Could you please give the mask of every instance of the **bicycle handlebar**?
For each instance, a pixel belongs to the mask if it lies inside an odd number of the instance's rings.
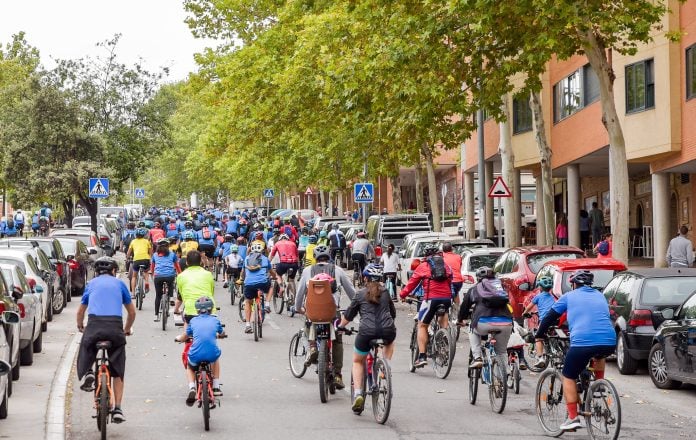
[[[353,334],[357,332],[357,330],[352,327],[349,328],[337,326],[336,329],[339,332],[341,332],[348,336]]]

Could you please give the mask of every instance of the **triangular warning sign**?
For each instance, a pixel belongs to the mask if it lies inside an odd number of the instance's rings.
[[[372,194],[370,193],[365,185],[362,185],[358,192],[357,196],[356,197],[357,200],[371,200],[372,198]]]
[[[102,183],[101,179],[98,179],[90,192],[90,194],[95,195],[108,195],[108,193]]]
[[[313,193],[311,187],[307,187],[306,192],[305,190],[305,195],[312,195]]]
[[[499,197],[507,198],[508,197],[513,197],[508,187],[501,176],[498,176],[495,180],[488,193],[488,197],[494,198]]]

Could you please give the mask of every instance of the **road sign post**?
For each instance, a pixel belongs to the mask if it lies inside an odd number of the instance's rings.
[[[489,190],[488,195],[489,198],[497,198],[498,202],[498,209],[496,225],[497,225],[498,247],[502,247],[502,237],[500,221],[502,208],[501,207],[501,198],[509,198],[513,196],[509,188],[506,184],[501,176],[498,176]],[[479,220],[483,222],[483,219]]]
[[[269,216],[270,214],[269,210],[270,206],[270,199],[274,199],[274,190],[270,188],[266,188],[268,189],[264,189],[264,198],[266,202],[266,216]]]

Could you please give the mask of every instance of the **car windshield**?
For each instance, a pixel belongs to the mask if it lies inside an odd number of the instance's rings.
[[[66,255],[74,255],[76,246],[76,242],[72,240],[59,240],[61,244]]]
[[[468,270],[472,272],[476,270],[481,267],[488,267],[492,268],[495,264],[499,258],[501,254],[489,255],[474,255],[469,258],[469,268]]]
[[[5,264],[9,264],[17,266],[26,274],[26,269],[24,261],[17,259],[4,257],[0,257],[0,263]]]
[[[692,292],[696,291],[696,277],[666,277],[662,278],[647,278],[644,283],[641,295],[641,303],[648,305],[664,305],[677,306],[687,299]]]
[[[527,263],[530,270],[535,274],[539,271],[544,264],[551,261],[562,259],[574,259],[581,258],[582,254],[572,253],[538,253],[527,256]]]
[[[5,280],[9,283],[13,283],[13,275],[11,270],[9,269],[2,269],[2,273],[4,276]]]
[[[51,243],[45,242],[40,242],[39,244],[39,248],[44,251],[49,258],[51,258],[53,254],[53,247]]]
[[[452,245],[454,252],[461,254],[466,249],[484,249],[492,246],[490,243],[483,242],[481,243],[453,243]]]
[[[599,290],[603,290],[604,288],[614,276],[615,271],[611,270],[601,269],[588,269],[594,276],[593,287]],[[564,293],[573,290],[568,280],[573,272],[564,272],[562,280],[562,292]]]

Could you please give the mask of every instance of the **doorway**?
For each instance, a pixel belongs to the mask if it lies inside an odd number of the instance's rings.
[[[670,201],[670,215],[669,224],[671,229],[669,232],[669,237],[674,237],[679,229],[679,218],[678,205],[678,201],[676,193],[672,193]]]
[[[636,210],[636,227],[639,232],[637,233],[642,234],[644,223],[644,215],[643,211],[642,204],[638,203]]]

